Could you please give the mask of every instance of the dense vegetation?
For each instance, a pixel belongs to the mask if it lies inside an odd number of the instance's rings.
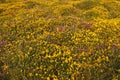
[[[0,80],[120,80],[120,0],[0,0]]]

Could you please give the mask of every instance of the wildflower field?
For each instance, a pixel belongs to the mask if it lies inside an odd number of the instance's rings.
[[[0,80],[120,80],[120,0],[0,0]]]

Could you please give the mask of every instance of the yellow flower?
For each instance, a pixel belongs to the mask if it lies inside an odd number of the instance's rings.
[[[111,80],[119,80],[115,78],[114,78]]]
[[[30,47],[29,46],[29,50],[32,50],[34,48]]]
[[[28,39],[31,37],[28,35],[27,38]]]
[[[99,63],[103,60],[102,59],[100,56],[97,60],[98,64]]]
[[[96,66],[99,66],[99,64],[97,63],[93,64]]]
[[[68,63],[68,59],[66,59],[65,62]]]
[[[46,50],[47,54],[49,51],[47,48]]]
[[[107,55],[106,57],[106,61],[109,61],[109,57]]]
[[[83,57],[83,61],[84,60],[87,58]]]
[[[20,70],[20,72],[23,72],[23,70]]]
[[[29,76],[33,76],[33,74],[31,73],[29,73]]]
[[[5,71],[6,69],[7,71],[8,67],[7,65],[3,65],[2,67]]]
[[[37,76],[38,76],[38,73],[34,74]]]
[[[100,72],[103,72],[103,69],[101,69]]]
[[[49,76],[48,78],[47,76],[47,80],[50,80]]]

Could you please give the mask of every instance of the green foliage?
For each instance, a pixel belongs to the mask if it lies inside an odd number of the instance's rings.
[[[59,7],[58,5],[54,11],[54,13],[59,14],[63,16],[75,14],[76,12],[74,7],[70,5],[60,5]]]
[[[24,4],[26,4],[28,9],[32,8],[38,5],[41,5],[39,3],[31,1],[28,1]]]
[[[0,9],[0,14],[3,12],[5,11],[2,9]]]
[[[107,2],[103,3],[103,6],[109,11],[110,17],[111,18],[117,18],[120,14],[120,2],[116,2],[114,1],[112,2]],[[109,5],[108,6],[108,4],[109,4]]]
[[[0,3],[5,3],[7,1],[5,0],[0,0]]]
[[[98,5],[98,2],[95,0],[84,0],[82,1],[81,1],[77,3],[74,5],[75,7],[83,10],[87,10],[92,8]]]

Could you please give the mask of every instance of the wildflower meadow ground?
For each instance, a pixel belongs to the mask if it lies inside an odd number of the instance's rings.
[[[120,80],[120,0],[0,0],[0,80]]]

